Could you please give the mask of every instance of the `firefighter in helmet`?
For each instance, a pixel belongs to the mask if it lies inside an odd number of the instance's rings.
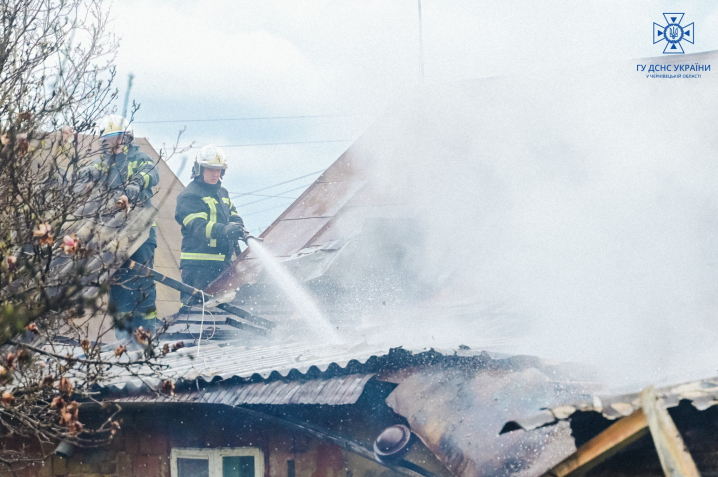
[[[220,183],[228,166],[223,151],[214,145],[207,145],[200,150],[193,166],[192,181],[178,196],[175,215],[176,221],[181,225],[182,239],[180,268],[183,282],[198,289],[203,289],[221,274],[228,266],[234,254],[239,252],[238,240],[247,238],[248,234],[241,219],[226,190]]]
[[[152,188],[160,182],[157,168],[152,159],[135,144],[131,125],[124,117],[117,115],[109,115],[100,121],[98,126],[102,153],[92,164],[80,170],[80,177],[85,181],[105,188],[116,203],[124,194],[131,206],[138,207],[149,205],[153,193]],[[125,263],[112,277],[109,296],[110,310],[115,312],[116,322],[115,333],[118,339],[128,339],[133,328],[141,326],[146,329],[153,330],[157,327],[156,290],[153,278],[142,277]],[[129,259],[153,268],[155,247],[157,246],[155,224],[150,227],[149,237],[134,253]]]

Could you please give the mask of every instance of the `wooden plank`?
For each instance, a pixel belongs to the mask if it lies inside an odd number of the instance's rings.
[[[582,474],[604,461],[648,433],[648,425],[644,412],[640,409],[630,415],[618,421],[583,445],[573,454],[542,475],[542,477],[561,477]]]
[[[663,400],[658,398],[654,388],[651,386],[644,389],[641,393],[641,404],[664,472],[667,477],[699,477],[700,474],[690,454],[687,449],[679,432],[667,411]]]

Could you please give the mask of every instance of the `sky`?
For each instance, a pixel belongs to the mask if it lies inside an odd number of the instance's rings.
[[[197,148],[210,143],[224,147],[231,166],[223,183],[231,193],[241,194],[288,182],[250,195],[234,197],[248,228],[257,233],[268,225],[386,109],[422,85],[436,85],[489,76],[539,76],[557,70],[580,75],[581,69],[616,61],[660,55],[663,47],[652,43],[652,23],[663,23],[662,12],[686,12],[684,23],[695,22],[696,44],[684,44],[687,53],[718,49],[718,3],[701,1],[530,1],[422,0],[420,40],[418,0],[369,1],[225,0],[118,0],[112,5],[113,29],[122,40],[117,60],[118,111],[122,110],[129,74],[135,75],[129,98],[141,105],[133,121],[137,136],[147,136],[156,149],[172,147],[183,128],[179,144],[196,148],[173,156],[168,163],[186,184]],[[272,118],[234,121],[207,121],[208,119]]]

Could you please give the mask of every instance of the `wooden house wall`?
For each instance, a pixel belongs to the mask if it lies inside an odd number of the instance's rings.
[[[170,453],[172,448],[210,448],[257,447],[264,454],[264,477],[288,477],[288,460],[295,460],[295,477],[401,477],[385,467],[349,452],[334,443],[310,437],[304,433],[251,418],[237,410],[222,405],[186,405],[177,404],[168,406],[146,406],[142,409],[123,411],[122,429],[110,445],[100,449],[76,449],[71,458],[65,459],[52,455],[44,463],[17,469],[16,474],[0,469],[0,476],[41,477],[170,477]],[[410,452],[409,459],[446,477],[451,475],[428,450],[419,444]],[[372,425],[363,426],[360,418],[349,419],[349,423],[337,423],[342,429],[368,445],[376,435]]]

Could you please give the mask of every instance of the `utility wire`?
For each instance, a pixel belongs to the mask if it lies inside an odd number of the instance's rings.
[[[217,147],[225,148],[244,147],[266,146],[287,145],[315,144],[324,143],[336,143],[351,142],[354,140],[348,139],[341,139],[339,140],[326,140],[308,141],[286,142],[255,143],[251,143],[230,145],[218,145]]]
[[[257,211],[247,214],[242,214],[242,217],[245,217],[258,214],[264,212],[272,210],[283,207],[286,207],[286,205],[278,205],[280,206],[276,206],[268,208],[267,208]]]
[[[245,193],[244,195],[256,196],[260,197],[273,198],[278,197],[282,197],[281,195],[271,194],[261,194]]]
[[[290,199],[294,200],[298,197],[288,197],[280,195],[287,193],[306,188],[313,183],[309,183],[304,185],[288,190],[281,192],[276,195],[269,195],[263,198],[235,206],[236,207],[242,207],[246,206],[267,200],[274,198],[279,198]]]
[[[304,175],[282,182],[255,190],[250,192],[240,193],[229,193],[234,197],[238,197],[246,195],[252,195],[259,192],[273,188],[277,186],[287,184],[303,178],[309,177],[322,172],[326,169],[322,169],[317,171]]]
[[[326,140],[308,141],[286,142],[255,143],[250,143],[230,145],[217,145],[216,147],[224,148],[247,147],[273,146],[282,145],[298,145],[309,144],[332,143],[339,143],[354,142],[350,139],[342,139],[340,140]],[[190,145],[179,149],[193,149],[192,145]]]
[[[177,123],[190,122],[214,122],[237,121],[275,120],[301,119],[318,118],[347,117],[367,116],[368,115],[348,114],[331,114],[329,115],[310,115],[288,116],[251,117],[233,118],[216,118],[202,119],[196,118],[177,120],[160,120],[138,121],[134,121],[134,123],[139,124]]]

